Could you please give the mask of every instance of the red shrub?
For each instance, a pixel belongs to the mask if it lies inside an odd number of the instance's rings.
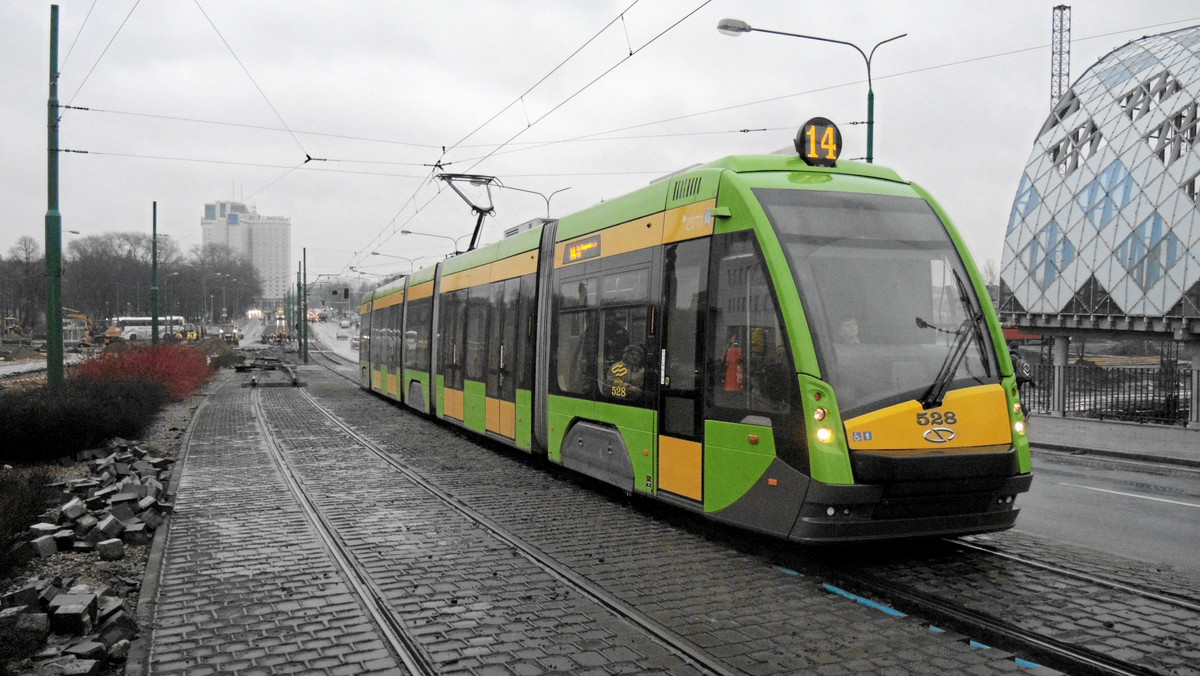
[[[162,383],[168,390],[173,399],[181,400],[209,379],[213,369],[206,355],[200,350],[181,344],[159,344],[161,345],[139,346],[124,351],[106,353],[97,358],[86,360],[75,367],[75,375],[95,378],[102,381],[139,377],[146,378]]]

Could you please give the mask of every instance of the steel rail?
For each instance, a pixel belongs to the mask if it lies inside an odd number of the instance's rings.
[[[267,421],[259,390],[252,390],[252,406],[257,425],[265,440],[270,455],[320,538],[325,544],[336,564],[342,571],[343,577],[362,601],[362,605],[378,626],[385,639],[410,673],[431,676],[439,673],[432,659],[400,619],[392,613],[384,595],[371,580],[367,573],[337,535],[337,531],[325,518],[302,482],[293,472],[283,453],[282,447]]]
[[[583,576],[563,567],[557,560],[521,538],[398,461],[382,448],[343,421],[306,391],[298,391],[316,409],[349,436],[407,478],[412,483],[422,488],[460,514],[488,531],[491,536],[520,552],[529,560],[547,573],[620,618],[649,634],[651,638],[700,671],[725,676],[735,676],[742,673],[713,658],[694,644]]]
[[[827,571],[847,587],[889,600],[898,610],[930,620],[965,635],[969,635],[1011,652],[1017,652],[1044,665],[1076,675],[1119,676],[1161,676],[1160,671],[1106,655],[1097,651],[1056,639],[1044,636],[988,614],[976,611],[940,597],[885,581],[868,574]]]
[[[1133,585],[1096,575],[1070,569],[1018,555],[1010,554],[986,545],[953,539],[945,539],[948,544],[985,553],[1082,581],[1096,584],[1157,601],[1180,608],[1200,613],[1200,604],[1193,599]]]

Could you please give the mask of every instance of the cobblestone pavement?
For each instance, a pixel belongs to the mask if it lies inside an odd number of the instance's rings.
[[[820,579],[787,570],[657,516],[642,500],[631,506],[624,498],[563,473],[532,465],[514,453],[464,440],[460,435],[312,369],[304,372],[311,393],[422,476],[556,560],[560,566],[581,575],[738,670],[750,674],[829,673],[1008,673],[1022,669],[1011,654],[973,647],[966,637],[936,632],[915,618],[898,618],[830,593]],[[487,637],[495,631],[491,623],[532,620],[548,597],[542,579],[501,569],[491,576],[486,561],[473,578],[453,568],[472,565],[472,551],[491,551],[487,535],[454,530],[439,522],[439,514],[383,511],[384,503],[360,502],[371,484],[394,480],[383,474],[364,479],[355,493],[343,497],[348,505],[365,504],[354,518],[370,520],[363,552],[370,552],[373,540],[385,550],[407,547],[428,557],[423,566],[391,568],[397,601],[427,615],[437,645],[468,657],[506,653],[529,654],[521,636],[506,645]],[[548,663],[537,656],[516,674],[563,670],[577,652],[573,647],[563,652],[564,662]],[[532,647],[544,652],[561,645],[554,622]],[[456,640],[443,642],[447,611],[458,620]],[[485,645],[470,654],[472,637]],[[289,408],[273,401],[271,411]]]
[[[355,597],[336,570],[267,453],[250,412],[249,391],[231,379],[215,390],[198,414],[176,498],[152,628],[150,674],[271,673],[386,674],[402,673]]]

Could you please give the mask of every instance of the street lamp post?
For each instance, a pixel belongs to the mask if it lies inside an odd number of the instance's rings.
[[[570,186],[553,191],[548,196],[542,193],[536,191],[504,185],[497,183],[498,187],[502,189],[511,190],[533,194],[540,196],[546,201],[546,218],[550,219],[550,201],[554,195],[570,189]]]
[[[840,44],[852,47],[863,57],[866,65],[868,82],[867,117],[867,150],[866,159],[867,163],[873,163],[874,98],[871,71],[871,62],[876,49],[883,44],[905,37],[908,34],[901,34],[877,43],[868,54],[856,45],[849,42],[826,38],[758,28],[752,28],[748,23],[739,20],[726,18],[721,20],[716,28],[723,34],[736,37],[743,33],[754,32],[760,32]]]
[[[375,251],[371,251],[370,255],[397,259],[407,261],[410,267],[409,274],[411,275],[414,269],[415,260],[420,260],[420,258],[414,260],[409,258],[394,255]]]
[[[452,237],[433,233],[416,232],[409,230],[401,230],[399,234],[406,235],[418,235],[430,237],[434,237],[446,239],[452,242],[454,246],[454,253],[456,254],[460,253],[458,249],[458,244],[460,240],[471,235],[471,232],[456,239]],[[373,254],[377,256],[381,254]]]
[[[210,300],[207,294],[206,288],[206,284],[209,279],[215,279],[223,276],[226,274],[218,272],[209,274],[202,277],[202,304],[200,320],[201,327],[200,328],[201,335],[205,335],[206,327],[205,321],[209,311]]]

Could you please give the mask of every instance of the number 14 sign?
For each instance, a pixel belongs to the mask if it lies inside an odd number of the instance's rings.
[[[807,121],[800,129],[795,140],[796,150],[804,161],[811,166],[817,166],[830,167],[835,166],[842,147],[842,137],[840,131],[834,123],[824,117],[816,117]]]

